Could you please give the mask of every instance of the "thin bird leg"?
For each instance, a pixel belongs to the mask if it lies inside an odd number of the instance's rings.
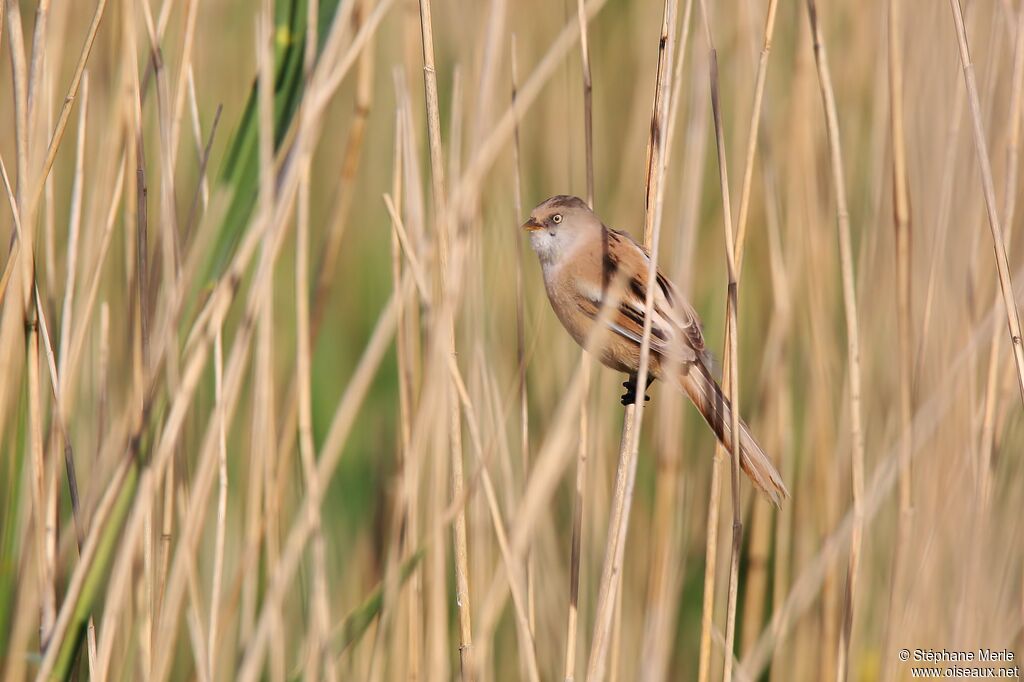
[[[621,404],[625,406],[636,403],[637,374],[633,374],[622,384],[626,391],[621,398]],[[646,395],[646,390],[654,382],[655,376],[648,375],[645,388],[645,401],[650,401],[650,396]]]

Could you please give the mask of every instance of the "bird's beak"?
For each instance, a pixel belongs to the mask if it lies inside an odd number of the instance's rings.
[[[532,216],[522,225],[522,229],[532,232],[533,231],[539,230],[544,228],[543,224],[542,224],[533,217]]]

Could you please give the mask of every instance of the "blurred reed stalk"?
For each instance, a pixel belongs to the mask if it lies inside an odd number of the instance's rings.
[[[726,315],[727,329],[726,333],[728,366],[732,370],[723,380],[727,385],[726,396],[731,402],[731,433],[740,434],[738,369],[738,275],[727,165],[726,147],[720,102],[718,59],[712,36],[706,2],[701,0],[704,31],[709,53],[709,81],[722,199],[728,280]],[[738,594],[738,579],[743,530],[739,494],[740,438],[734,438],[730,464],[731,478],[731,494],[733,513],[731,557],[727,598],[723,677],[724,682],[732,682],[735,641],[735,622]],[[709,504],[717,505],[721,483],[712,491]],[[717,519],[718,512],[709,510],[708,519]],[[705,590],[714,591],[714,581],[705,585]],[[715,464],[720,460],[716,445]]]
[[[398,442],[398,464],[401,474],[396,497],[396,522],[401,530],[398,538],[400,558],[406,560],[413,555],[413,540],[419,536],[418,492],[419,484],[419,464],[413,457],[412,436],[415,388],[414,371],[417,359],[411,337],[415,335],[416,326],[413,307],[399,301],[396,313],[398,320],[395,340],[397,365],[400,438]],[[408,236],[403,236],[404,228],[398,219],[401,208],[391,210],[395,203],[404,208],[405,176],[409,170],[405,161],[407,144],[406,99],[400,96],[396,111],[394,164],[391,191],[395,198],[385,195],[392,218],[391,261],[393,283],[401,282],[403,274],[403,247],[412,263],[415,251]],[[405,628],[409,651],[408,674],[410,678],[419,678],[422,665],[421,641],[422,637],[421,611],[422,583],[421,573],[417,570],[411,581],[410,588],[402,592],[400,613],[404,612],[406,616]],[[420,288],[426,289],[425,281]]]
[[[1024,88],[1024,27],[1024,5],[1018,8],[1014,47],[1014,55],[1007,122],[1009,127],[1007,148],[1003,211],[1006,247],[1010,247],[1013,231],[1018,189],[1019,161],[1022,109],[1022,92]],[[984,406],[979,457],[979,494],[981,506],[986,507],[990,502],[992,479],[992,460],[996,431],[995,421],[998,402],[998,387],[1003,374],[1000,370],[1001,358],[999,351],[1001,340],[999,335],[994,335],[989,348],[989,360],[984,397]]]
[[[510,233],[515,253],[516,356],[518,401],[519,407],[520,432],[519,437],[521,474],[524,488],[530,474],[530,439],[527,378],[527,355],[525,335],[525,320],[523,278],[523,248],[518,230]],[[513,205],[515,213],[513,221],[516,225],[525,216],[522,196],[522,179],[519,124],[517,119],[513,136],[514,194]],[[526,556],[526,568],[527,598],[531,633],[536,637],[535,579],[531,554],[528,548]],[[512,34],[510,44],[511,101],[514,108],[518,90],[518,68],[516,35]]]
[[[575,495],[573,507],[569,570],[569,596],[564,673],[564,677],[567,682],[575,679],[582,532],[589,443],[589,402],[592,366],[589,357],[584,353],[580,358],[583,399],[580,404],[579,425],[579,439],[577,451]],[[579,25],[582,80],[586,185],[586,203],[593,210],[594,204],[593,113],[592,79],[588,38],[588,29],[583,0],[577,0],[577,20]]]
[[[440,308],[445,329],[444,350],[434,349],[438,357],[443,353],[454,357],[455,350],[454,311],[453,290],[449,281],[450,248],[449,241],[449,221],[445,190],[444,169],[432,28],[430,0],[419,0],[424,76],[435,232],[438,256],[439,290],[446,301]],[[459,649],[462,680],[472,680],[469,663],[473,642],[465,513],[460,511],[456,518],[453,530],[456,589],[456,597],[460,626],[460,644]],[[464,483],[460,408],[452,387],[446,392],[449,415],[449,447],[452,489],[451,498],[458,501],[463,495]]]
[[[978,445],[973,469],[976,474],[974,502],[970,510],[971,543],[969,553],[969,567],[964,581],[958,609],[964,614],[975,597],[985,555],[983,544],[994,532],[990,514],[996,444],[997,422],[1001,401],[1007,408],[1005,397],[1001,400],[1000,391],[1008,377],[1000,368],[1000,334],[994,334],[989,345],[988,366],[982,395],[982,412]],[[1020,137],[1022,84],[1024,80],[1024,34],[1020,34],[1020,27],[1024,25],[1024,8],[1018,10],[1013,45],[1013,57],[1005,136],[1007,140],[1005,183],[1003,202],[1003,236],[1008,250],[1012,240],[1018,182],[1019,142]],[[999,293],[994,293],[992,305],[999,306]],[[967,626],[972,630],[978,626],[975,620]]]
[[[686,510],[681,488],[682,454],[677,426],[677,418],[683,398],[678,392],[666,392],[659,404],[659,436],[657,450],[657,481],[655,493],[655,513],[648,581],[640,675],[644,680],[660,680],[666,677],[670,659],[672,643],[671,639],[678,617],[678,593],[684,572],[680,566]],[[683,175],[684,192],[682,202],[684,217],[681,221],[676,271],[688,273],[692,264],[691,237],[694,232],[695,213],[699,202],[696,198],[702,174],[695,169],[695,160],[704,155],[704,144],[696,143],[687,146]],[[684,8],[673,78],[670,112],[665,141],[666,149],[674,149],[675,136],[682,106],[684,69],[689,42],[693,0],[687,0]],[[690,136],[701,138],[701,122],[706,123],[707,117],[699,115],[703,107],[694,112],[695,122],[691,124]],[[691,87],[691,98],[696,92],[696,88]],[[689,288],[688,283],[683,283],[684,290]]]
[[[999,282],[1006,314],[1012,350],[1015,361],[1021,398],[1024,405],[1024,347],[1018,310],[1015,304],[1004,233],[1000,221],[992,176],[991,166],[982,117],[974,69],[969,50],[963,15],[959,0],[950,0],[957,40],[958,50],[966,88],[971,116],[973,133],[988,221],[993,241]]]
[[[899,513],[893,554],[886,636],[883,646],[886,675],[890,674],[895,664],[894,647],[900,608],[905,603],[906,585],[905,577],[907,554],[913,525],[912,480],[911,462],[913,450],[913,372],[914,368],[911,285],[911,222],[904,127],[902,30],[900,1],[888,0],[888,74],[892,155],[893,209],[895,245],[899,366],[900,462]]]
[[[847,365],[849,393],[853,519],[846,579],[842,623],[839,636],[836,675],[838,682],[846,681],[849,671],[849,651],[857,594],[857,584],[864,520],[863,500],[864,490],[864,439],[862,427],[860,344],[850,223],[846,194],[846,185],[837,110],[827,56],[819,24],[816,0],[807,0],[807,8],[828,136],[831,172],[836,202],[840,263],[847,342]]]
[[[595,613],[595,622],[587,674],[587,680],[601,681],[606,673],[609,639],[617,596],[621,586],[623,561],[636,476],[637,458],[648,375],[654,290],[653,286],[646,291],[644,328],[640,351],[639,369],[635,378],[636,398],[632,406],[626,404],[603,567]],[[678,3],[674,0],[665,1],[659,41],[658,74],[656,79],[646,173],[646,188],[644,243],[650,252],[648,282],[656,281],[664,180],[670,150],[666,150],[664,133],[670,114],[668,108],[671,101],[671,67],[678,35],[676,18]]]
[[[773,510],[769,504],[753,503],[752,508],[748,565],[740,639],[740,646],[745,652],[757,629],[762,627],[767,594],[769,555],[771,551]],[[769,0],[766,12],[762,41],[758,59],[740,199],[736,230],[736,265],[737,277],[741,277],[749,214],[756,152],[762,134],[761,125],[768,60],[771,50],[778,4],[776,0]],[[772,203],[771,188],[766,180],[765,185],[765,203]],[[762,387],[783,385],[784,381],[770,381]],[[751,33],[751,49],[755,49],[755,35]],[[779,460],[779,469],[785,479],[786,473]],[[782,363],[782,358],[778,357],[774,361]],[[762,389],[761,396],[769,393]],[[725,335],[731,335],[728,327]],[[767,401],[770,409],[773,401]],[[777,450],[776,457],[782,457]]]

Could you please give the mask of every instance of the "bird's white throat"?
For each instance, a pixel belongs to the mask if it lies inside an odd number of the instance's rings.
[[[577,249],[582,246],[585,240],[581,239],[578,231],[570,227],[556,230],[544,229],[534,231],[530,233],[531,246],[537,255],[546,276],[556,271],[565,263],[570,260]]]

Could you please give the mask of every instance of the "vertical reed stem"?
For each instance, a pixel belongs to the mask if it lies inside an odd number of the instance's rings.
[[[969,50],[963,15],[959,0],[950,0],[965,83],[973,126],[974,138],[989,226],[993,241],[1000,288],[1002,293],[1021,397],[1024,403],[1024,345],[1018,311],[1014,298],[1005,239],[998,211],[987,144],[982,119],[980,103],[973,66]]]
[[[592,366],[584,352],[581,356],[581,377],[583,398],[580,403],[579,424],[579,439],[577,453],[575,493],[572,521],[569,574],[569,604],[564,675],[566,682],[575,679],[577,633],[583,510],[587,472],[587,465],[589,449],[589,400]],[[584,114],[584,139],[586,166],[586,189],[587,205],[593,210],[594,204],[592,79],[589,53],[588,28],[583,0],[577,0],[577,18],[580,30],[580,40]]]
[[[454,298],[448,282],[449,252],[448,216],[446,202],[443,153],[440,130],[440,119],[434,51],[430,0],[419,0],[425,91],[435,227],[438,247],[440,291],[443,297],[451,297],[446,306],[443,301],[439,307],[445,317],[443,321],[445,338],[442,352],[453,356],[455,352]],[[454,522],[454,549],[457,605],[460,625],[460,661],[463,680],[471,680],[470,666],[472,639],[471,609],[465,511],[461,507]],[[447,391],[452,490],[452,500],[462,500],[464,485],[460,407],[451,382]]]
[[[648,378],[654,287],[647,287],[639,369],[636,380],[636,401],[625,409],[616,479],[595,619],[594,633],[588,665],[587,681],[598,682],[604,679],[617,593],[620,588],[625,547],[635,479],[646,382]],[[667,164],[664,133],[671,96],[671,67],[677,35],[676,26],[677,0],[665,0],[663,21],[659,37],[659,57],[646,169],[645,242],[650,252],[647,282],[654,282],[657,271],[657,258],[660,241],[661,215],[665,171]]]
[[[913,340],[911,301],[911,222],[904,127],[901,4],[899,0],[888,0],[888,63],[892,152],[893,212],[895,240],[897,298],[900,433],[899,458],[899,511],[893,555],[883,664],[889,672],[894,669],[893,639],[898,628],[900,606],[905,603],[906,596],[904,575],[908,550],[912,535],[911,461],[913,450],[913,398],[912,394],[914,362],[912,354]]]
[[[846,579],[842,621],[838,645],[837,680],[841,682],[847,680],[849,664],[849,648],[857,595],[856,590],[864,521],[863,501],[864,481],[864,440],[862,428],[860,348],[852,245],[838,117],[828,60],[819,23],[815,0],[806,0],[813,42],[813,48],[826,121],[830,154],[830,163],[836,201],[841,274],[846,328],[850,419],[853,519]]]

